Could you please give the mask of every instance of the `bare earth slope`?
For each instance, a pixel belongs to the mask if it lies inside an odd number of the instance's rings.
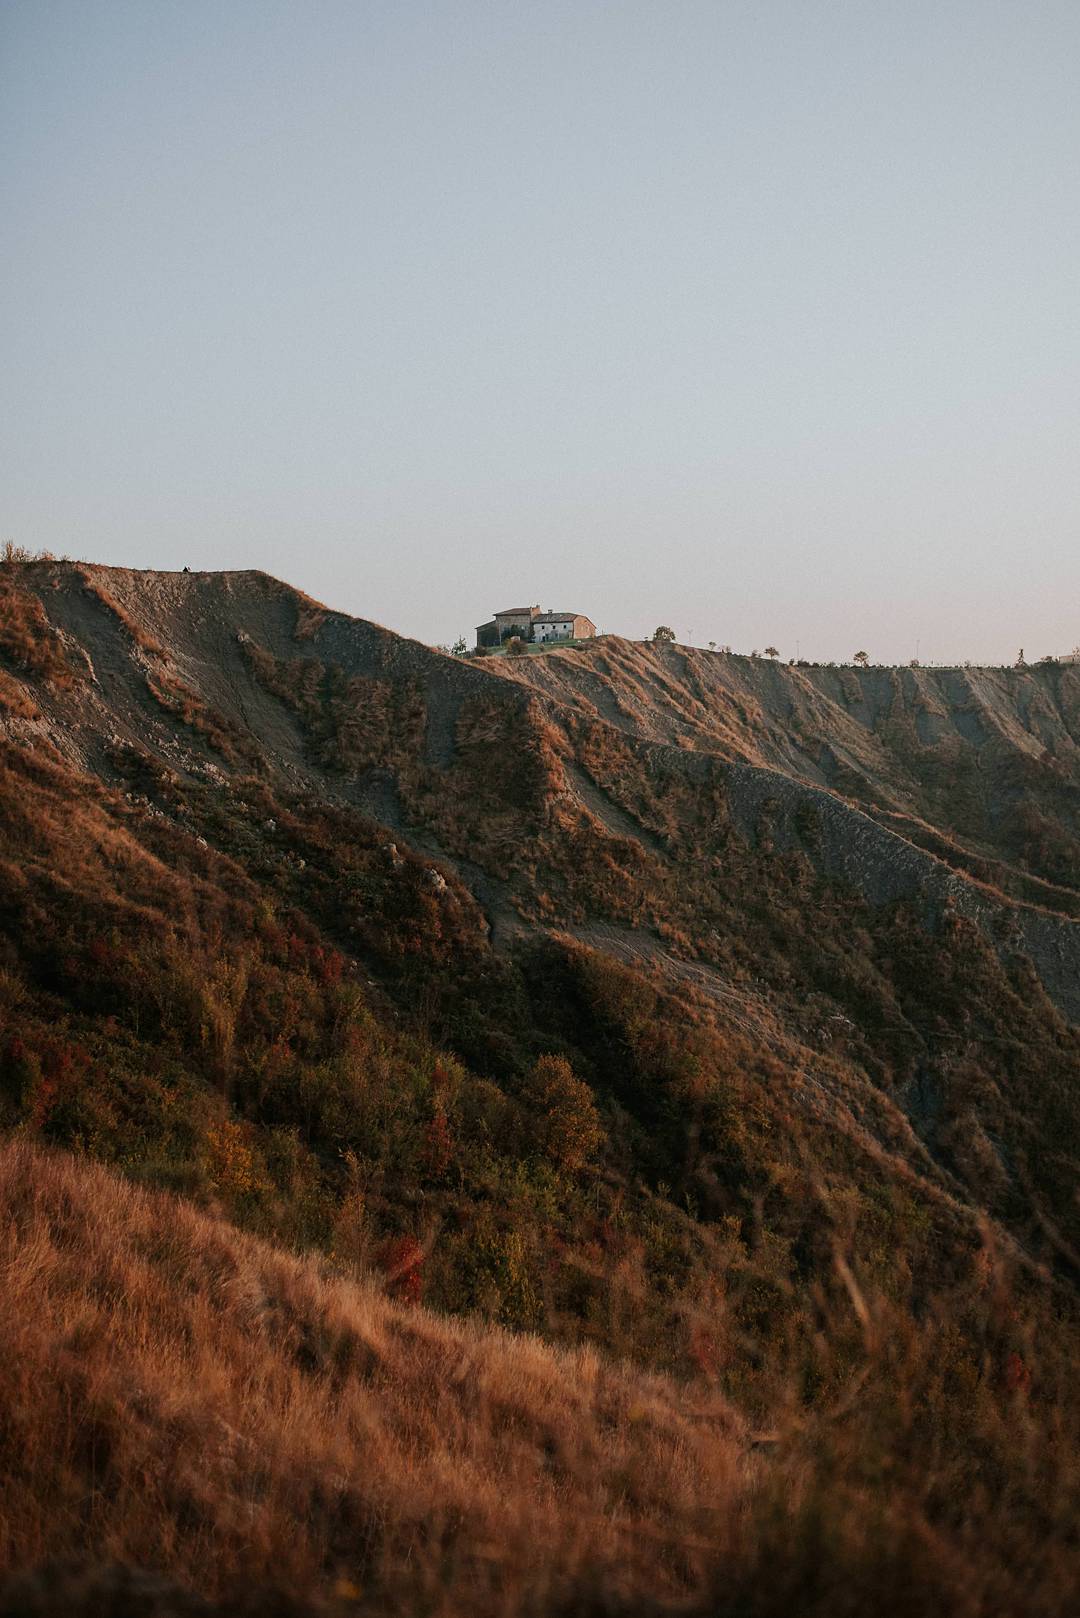
[[[635,734],[779,771],[852,799],[910,839],[962,865],[1052,906],[1074,910],[1080,879],[1076,840],[1080,795],[1080,665],[1043,664],[1023,669],[841,667],[777,662],[672,646],[642,645],[607,637],[591,646],[524,660],[501,659],[491,665],[500,675],[525,682]]]

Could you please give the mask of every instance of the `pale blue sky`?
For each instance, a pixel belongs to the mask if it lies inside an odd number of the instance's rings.
[[[0,327],[0,538],[134,566],[266,567],[332,603],[428,640],[448,639],[519,599],[587,611],[606,628],[639,634],[665,620],[684,637],[838,658],[863,645],[879,658],[994,658],[1067,649],[1080,640],[1080,12],[1077,0],[702,0],[414,3],[409,0],[0,0],[0,195],[4,240]]]

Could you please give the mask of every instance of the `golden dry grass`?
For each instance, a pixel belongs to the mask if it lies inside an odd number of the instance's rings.
[[[9,565],[0,574],[0,655],[10,661],[19,672],[61,687],[69,686],[77,678],[61,641],[39,599],[23,586],[16,569]],[[12,707],[10,696],[5,706]]]
[[[32,700],[24,684],[14,679],[0,668],[0,712],[12,717],[30,719],[37,717],[39,710]]]
[[[428,1612],[555,1610],[574,1590],[601,1589],[633,1611],[636,1599],[662,1600],[695,1583],[703,1544],[714,1554],[732,1532],[749,1480],[740,1426],[719,1397],[692,1410],[673,1384],[523,1338],[410,1309],[239,1233],[178,1201],[132,1188],[96,1166],[9,1140],[0,1151],[0,1451],[0,1574],[57,1561],[116,1562],[160,1570],[216,1599],[253,1583],[308,1595],[372,1595]]]
[[[951,1382],[956,1405],[956,1330],[932,1312],[922,1334],[846,1273],[868,1356],[824,1421],[808,1422],[794,1393],[770,1432],[752,1434],[706,1380],[684,1385],[516,1335],[400,1305],[312,1260],[289,1256],[174,1198],[133,1188],[102,1168],[14,1139],[0,1147],[0,1606],[4,1618],[258,1614],[420,1618],[779,1618],[802,1613],[841,1618],[989,1618],[1072,1613],[1079,1583],[1074,1527],[1080,1484],[1067,1387],[1047,1359],[1036,1358],[1040,1414],[1022,1361],[1005,1401],[981,1396],[972,1441],[949,1457],[951,1417],[934,1388]],[[986,1286],[1004,1285],[988,1248]]]

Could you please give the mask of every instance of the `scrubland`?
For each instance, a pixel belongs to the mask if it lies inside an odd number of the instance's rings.
[[[833,673],[790,696],[788,774],[751,796],[723,750],[778,748],[781,669],[749,670],[739,691],[674,652],[552,653],[528,679],[580,683],[557,692],[449,659],[308,602],[260,575],[157,576],[45,563],[0,566],[0,1445],[0,1564],[10,1612],[338,1611],[494,1615],[1066,1614],[1077,1602],[1080,1039],[1060,996],[1075,950],[1069,837],[1071,688],[996,690],[1001,734],[977,748],[967,719],[918,761],[921,798],[887,802],[863,775],[862,886],[836,878],[822,853],[851,810],[834,784],[828,828],[809,791],[801,702],[826,723]],[[883,692],[864,684],[832,738],[856,764],[898,758]],[[979,752],[957,778],[1007,787],[1007,817],[982,790],[909,840],[895,830],[932,806],[958,747]],[[1056,827],[1049,854],[1013,837],[1025,802]],[[1005,755],[1044,739],[1022,799]],[[675,698],[698,728],[661,741]],[[919,701],[942,706],[944,685],[925,680]]]

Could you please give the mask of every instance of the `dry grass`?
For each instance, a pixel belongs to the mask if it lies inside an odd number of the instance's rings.
[[[297,588],[294,592],[296,599],[296,619],[293,635],[294,640],[301,643],[313,640],[329,616],[329,609]]]
[[[87,593],[95,598],[124,627],[134,644],[148,655],[160,658],[166,657],[165,649],[158,640],[147,633],[137,619],[130,614],[103,584],[91,566],[80,566],[76,571]]]
[[[1059,1618],[1075,1610],[1078,1570],[1074,1532],[1080,1485],[1067,1383],[1044,1361],[1016,1357],[993,1398],[967,1380],[955,1327],[931,1307],[921,1330],[862,1286],[838,1254],[837,1269],[864,1338],[865,1361],[823,1419],[809,1421],[793,1385],[770,1430],[753,1437],[706,1377],[687,1385],[390,1301],[375,1289],[279,1251],[178,1200],[129,1187],[102,1168],[9,1139],[0,1157],[0,1614],[179,1618],[187,1612],[482,1618],[783,1618],[796,1613],[845,1618],[986,1618],[1019,1613]],[[982,1412],[963,1456],[950,1455],[951,1413],[975,1400]],[[982,1285],[1011,1310],[1000,1258],[986,1248]],[[185,1587],[214,1604],[189,1606]],[[117,1567],[150,1570],[133,1581]]]
[[[205,738],[206,742],[229,763],[255,765],[259,763],[259,754],[247,735],[228,719],[210,706],[175,673],[158,672],[145,674],[146,689],[163,710]]]
[[[12,717],[31,719],[38,716],[39,711],[25,687],[0,668],[0,712]]]
[[[39,599],[16,580],[14,566],[9,564],[0,575],[0,655],[8,659],[19,671],[61,687],[70,686],[77,677],[67,657],[62,643]]]
[[[0,1573],[57,1560],[117,1561],[161,1570],[216,1598],[253,1581],[312,1595],[355,1589],[428,1612],[512,1612],[557,1605],[571,1592],[602,1588],[625,1603],[670,1596],[700,1578],[700,1544],[715,1550],[732,1532],[747,1485],[739,1426],[719,1397],[692,1411],[670,1383],[501,1333],[407,1308],[266,1246],[177,1201],[131,1188],[101,1169],[11,1140],[0,1151],[0,1268],[5,1306],[0,1317]]]

